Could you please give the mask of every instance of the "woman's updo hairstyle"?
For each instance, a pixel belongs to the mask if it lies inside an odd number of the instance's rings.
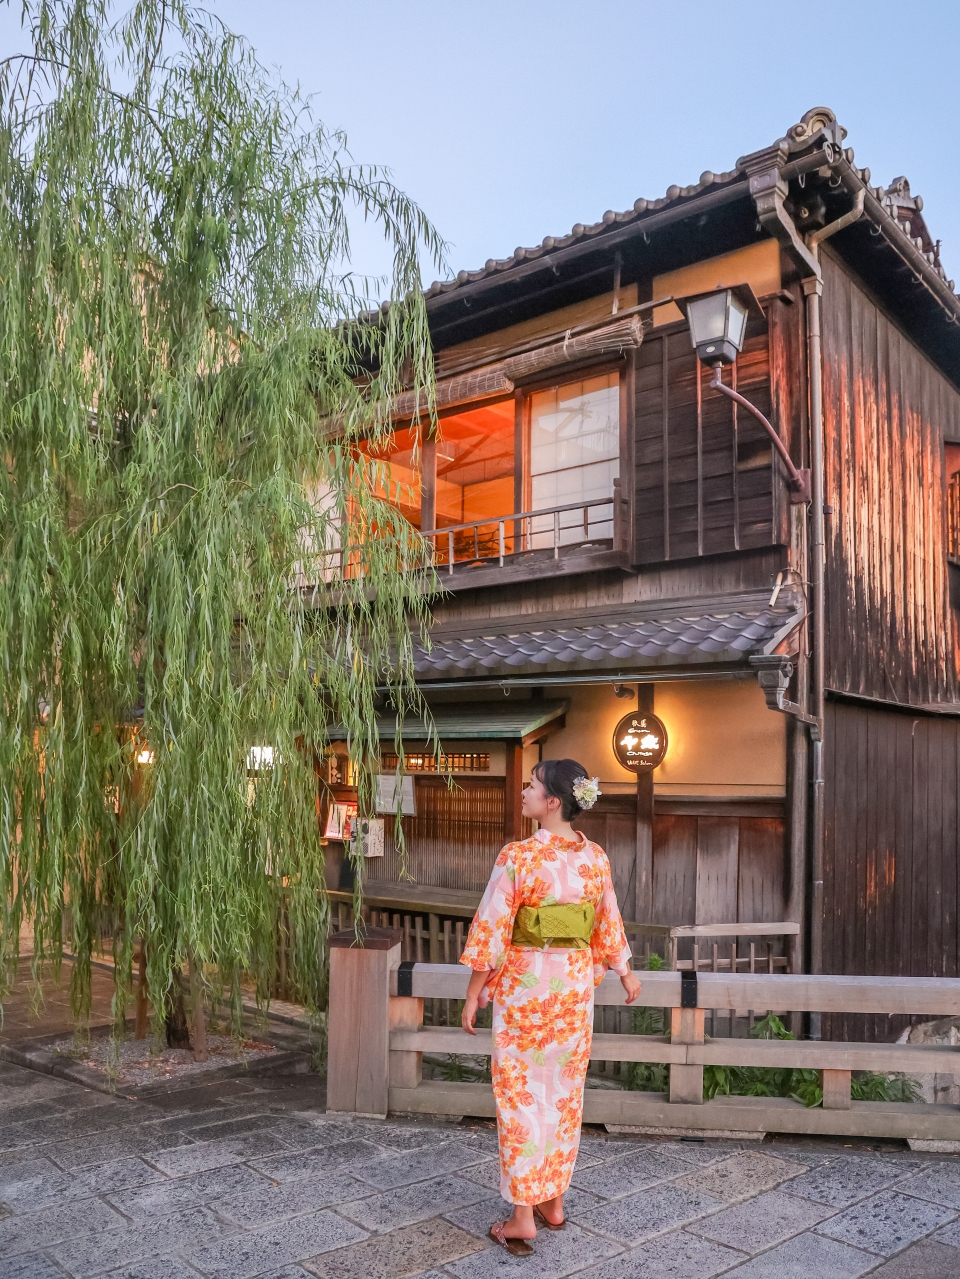
[[[583,765],[571,759],[542,760],[532,768],[532,775],[540,781],[548,795],[560,800],[563,821],[570,822],[585,811],[574,795],[573,788],[575,783],[589,776]]]

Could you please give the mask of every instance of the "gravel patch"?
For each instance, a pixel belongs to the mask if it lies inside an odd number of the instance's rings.
[[[232,1037],[207,1033],[209,1058],[203,1062],[196,1060],[193,1050],[176,1049],[160,1046],[153,1040],[116,1040],[106,1037],[95,1039],[88,1045],[78,1045],[74,1039],[66,1038],[52,1045],[50,1051],[95,1070],[119,1083],[134,1086],[149,1085],[196,1075],[230,1066],[250,1063],[275,1054],[277,1050],[274,1046],[254,1039],[237,1040]]]

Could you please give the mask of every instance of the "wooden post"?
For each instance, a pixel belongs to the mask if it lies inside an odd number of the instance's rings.
[[[409,1051],[389,1051],[389,1085],[393,1088],[417,1088],[422,1080],[422,1053]],[[389,1001],[389,1030],[419,1031],[423,1023],[423,999],[412,997],[391,997]]]
[[[637,923],[651,923],[653,914],[653,833],[654,811],[654,770],[648,769],[637,774],[637,802],[634,918]],[[639,684],[637,688],[638,712],[654,713],[654,684]]]
[[[438,964],[444,962],[441,954],[440,931],[440,916],[434,913],[428,913],[429,939],[429,963]]]
[[[521,811],[523,779],[522,771],[523,757],[522,744],[518,741],[506,741],[506,760],[504,810],[504,840],[509,842],[520,840],[522,836],[522,815]]]
[[[437,458],[436,439],[432,432],[423,439],[421,454],[421,496],[420,529],[426,533],[436,528],[436,466]]]
[[[335,934],[330,939],[330,969],[328,1015],[328,1066],[327,1107],[330,1111],[384,1118],[388,1109],[389,1067],[389,973],[400,964],[402,935],[399,929],[369,928],[361,929],[359,939],[352,928]]]
[[[822,1073],[823,1093],[822,1109],[852,1109],[851,1090],[851,1070],[844,1070],[824,1069]]]
[[[669,1102],[674,1103],[703,1104],[703,1065],[681,1065],[671,1064]],[[705,1010],[701,1008],[672,1008],[671,1013],[671,1044],[703,1044],[705,1036]]]

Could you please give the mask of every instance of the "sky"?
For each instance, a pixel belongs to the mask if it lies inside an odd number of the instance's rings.
[[[702,171],[731,169],[739,156],[774,142],[812,106],[829,105],[849,131],[846,142],[879,185],[904,173],[924,200],[924,214],[934,239],[942,238],[944,266],[960,282],[960,156],[957,127],[960,0],[785,2],[673,0],[554,0],[550,5],[533,0],[204,0],[228,26],[248,37],[264,63],[314,97],[315,110],[327,126],[344,129],[356,160],[387,165],[397,184],[420,204],[449,245],[449,272],[474,268],[600,216],[697,180]],[[385,266],[380,243],[362,235],[355,242],[355,269],[376,272]],[[20,47],[15,10],[0,9],[0,56]]]

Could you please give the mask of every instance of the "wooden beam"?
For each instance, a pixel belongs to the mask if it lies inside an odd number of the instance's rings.
[[[653,770],[638,772],[636,785],[637,791],[634,920],[639,923],[652,923],[653,907],[653,837],[654,815],[654,785]],[[655,684],[646,683],[637,685],[638,712],[654,713]]]
[[[506,746],[506,758],[504,812],[504,838],[508,842],[522,839],[522,796],[523,778],[522,774],[523,752],[522,744],[518,741],[507,741]]]

